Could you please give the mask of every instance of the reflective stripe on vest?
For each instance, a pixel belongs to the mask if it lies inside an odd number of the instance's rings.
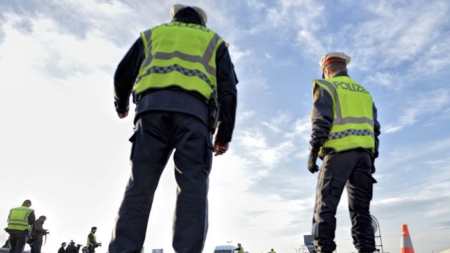
[[[21,207],[14,208],[10,210],[10,213],[8,219],[8,229],[15,230],[19,230],[21,231],[29,229],[28,217],[33,211],[33,209],[31,209],[25,206],[21,206]]]
[[[349,150],[360,147],[374,150],[375,144],[373,116],[373,101],[368,91],[363,87],[347,76],[342,76],[324,80],[313,80],[313,92],[317,84],[330,94],[333,100],[333,114],[334,116],[331,129],[328,138],[322,146],[324,148],[332,148],[337,151]],[[350,101],[354,101],[355,106],[352,106]]]
[[[217,87],[215,57],[217,49],[223,41],[215,32],[203,26],[178,22],[169,23],[161,25],[141,33],[141,38],[145,47],[145,58],[140,68],[138,77],[133,88],[136,95],[149,89],[164,88],[175,86],[190,91],[196,91],[208,100]]]

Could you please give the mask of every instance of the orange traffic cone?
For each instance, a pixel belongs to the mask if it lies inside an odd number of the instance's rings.
[[[414,251],[408,228],[406,224],[403,224],[402,227],[401,246],[401,248],[400,253],[414,253]]]

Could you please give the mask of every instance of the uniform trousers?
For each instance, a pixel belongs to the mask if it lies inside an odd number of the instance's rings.
[[[212,158],[212,150],[211,135],[209,129],[201,120],[194,116],[178,112],[162,111],[151,111],[142,115],[136,122],[135,134],[129,139],[133,143],[131,153],[132,169],[131,176],[125,191],[124,198],[121,204],[109,249],[109,253],[122,253],[141,252],[146,235],[148,221],[155,193],[162,173],[174,149],[175,178],[178,186],[177,191],[176,209],[174,214],[173,231],[173,247],[176,253],[200,253],[203,249],[208,227],[208,202],[207,197]],[[154,233],[158,233],[158,228],[153,228]]]
[[[370,203],[372,199],[373,189],[373,184],[376,182],[371,173],[373,164],[372,159],[372,155],[367,151],[363,149],[355,149],[348,151],[328,154],[324,156],[323,163],[319,175],[316,193],[316,201],[314,211],[312,232],[314,239],[314,243],[318,252],[333,252],[336,248],[335,238],[336,222],[335,216],[344,188],[347,187],[348,201],[348,206],[352,227],[351,231],[354,245],[359,252],[375,252],[375,238],[370,211]]]
[[[24,249],[27,239],[28,233],[27,231],[11,230],[8,231],[8,232],[10,236],[10,243],[11,249],[10,247],[9,253],[22,253]]]

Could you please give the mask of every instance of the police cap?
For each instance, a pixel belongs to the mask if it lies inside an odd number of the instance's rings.
[[[319,63],[322,69],[329,64],[333,62],[342,62],[346,64],[347,65],[350,63],[351,59],[352,58],[343,52],[331,52],[326,54],[321,58],[321,59]]]
[[[171,8],[171,18],[173,19],[178,12],[182,9],[190,7],[191,8],[195,10],[202,20],[205,26],[207,22],[207,16],[205,12],[202,8],[195,6],[188,6],[180,4],[174,4]]]

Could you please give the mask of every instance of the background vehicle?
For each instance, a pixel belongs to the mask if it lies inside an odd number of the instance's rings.
[[[238,248],[236,247],[238,246],[228,245],[225,245],[221,246],[216,246],[214,252],[215,253],[234,253],[234,249]]]

